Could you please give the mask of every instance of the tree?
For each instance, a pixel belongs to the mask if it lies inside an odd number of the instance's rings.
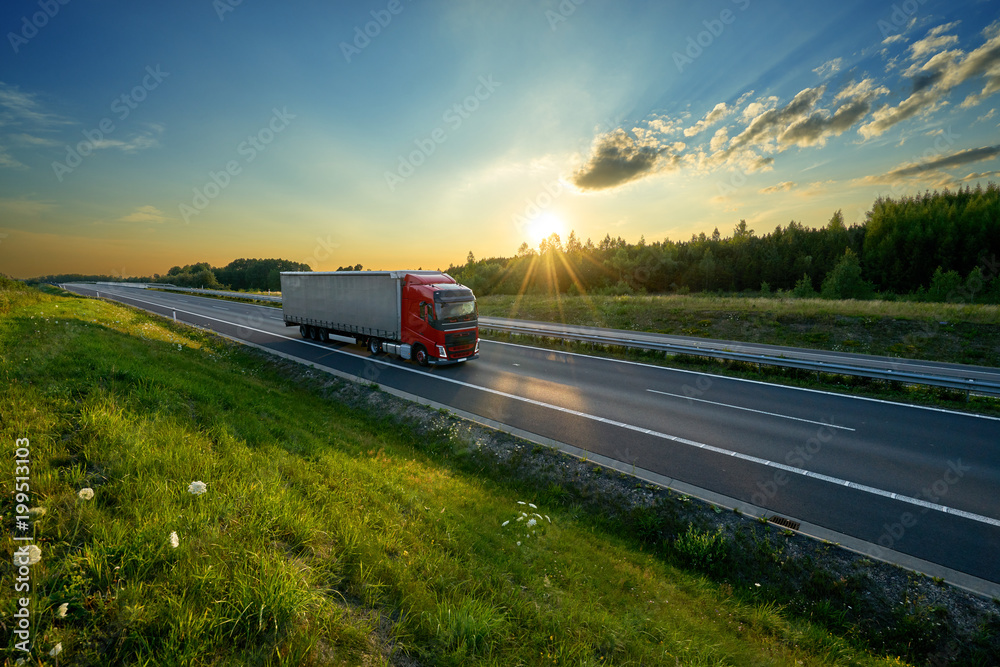
[[[808,274],[803,274],[802,278],[795,283],[792,293],[796,298],[812,298],[816,296],[816,293],[813,287],[812,280]]]
[[[862,299],[869,298],[874,291],[870,285],[862,279],[862,272],[859,258],[849,247],[832,271],[828,273],[821,286],[821,296],[826,299]]]

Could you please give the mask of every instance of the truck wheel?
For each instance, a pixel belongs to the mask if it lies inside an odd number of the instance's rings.
[[[323,328],[317,328],[317,340],[322,343],[329,343],[329,333],[327,329]]]
[[[427,351],[423,346],[419,345],[413,348],[412,358],[415,359],[420,366],[425,367],[429,366],[429,360]]]
[[[368,349],[370,353],[374,356],[380,354],[382,351],[382,346],[380,341],[376,338],[370,338],[368,341]]]
[[[307,339],[310,337],[309,334],[309,327],[303,324],[304,325],[300,325],[299,329],[301,337]]]

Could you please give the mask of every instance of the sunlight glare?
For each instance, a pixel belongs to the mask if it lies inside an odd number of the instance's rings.
[[[553,233],[558,234],[562,242],[565,243],[567,231],[565,221],[559,216],[550,212],[543,212],[531,220],[527,226],[525,231],[530,245],[537,248],[541,241],[548,238]]]

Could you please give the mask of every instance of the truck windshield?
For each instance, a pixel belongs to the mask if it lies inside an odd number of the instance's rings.
[[[437,309],[438,318],[438,322],[443,323],[449,323],[476,320],[478,313],[476,301],[460,301],[462,302],[439,303],[435,304]]]

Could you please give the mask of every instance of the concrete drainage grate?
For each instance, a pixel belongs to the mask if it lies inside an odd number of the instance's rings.
[[[780,516],[775,515],[768,518],[768,521],[777,525],[794,530],[800,530],[800,523]]]

